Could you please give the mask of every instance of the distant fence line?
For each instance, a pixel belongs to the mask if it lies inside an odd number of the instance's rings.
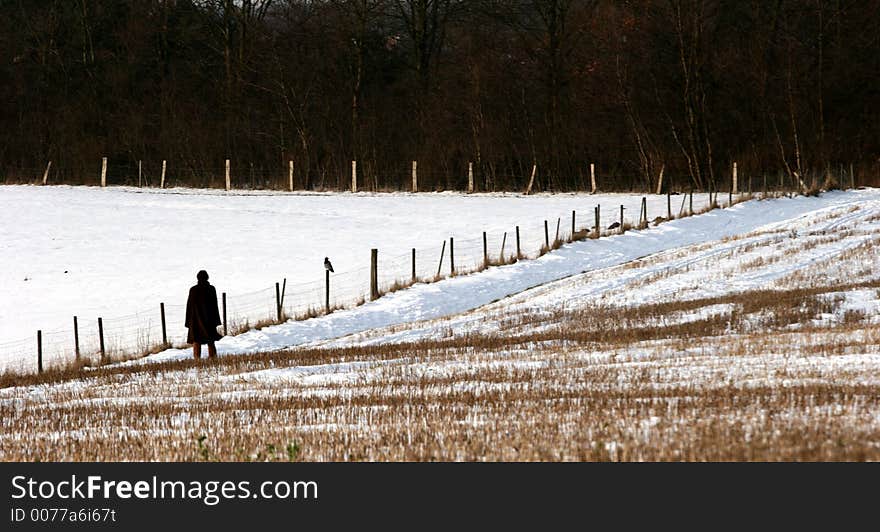
[[[357,160],[352,160],[349,175],[331,178],[338,186],[326,186],[326,175],[318,183],[308,182],[301,176],[297,179],[295,160],[289,159],[285,168],[270,170],[248,166],[235,168],[232,160],[226,159],[222,165],[215,168],[188,169],[187,177],[182,178],[190,185],[193,179],[214,184],[219,180],[227,191],[247,185],[251,188],[265,188],[291,191],[316,189],[358,191],[405,190],[416,192],[443,189],[437,187],[436,172],[433,188],[420,185],[420,172],[417,160],[413,160],[407,168],[400,167],[392,177],[395,181],[409,185],[402,188],[380,186],[376,175],[367,180]],[[93,182],[103,187],[122,184],[141,187],[166,188],[174,183],[174,171],[165,160],[151,164],[149,171],[140,159],[136,163],[114,164],[103,156],[91,178],[81,176],[77,179],[47,161],[46,167],[32,168],[17,167],[4,169],[4,180],[10,176],[21,181],[43,185]],[[705,192],[712,192],[714,188],[726,187],[736,193],[747,190],[751,192],[761,190],[790,191],[803,191],[825,185],[813,176],[808,178],[790,177],[779,171],[774,175],[750,173],[745,179],[738,179],[737,163],[733,162],[720,183],[708,184]],[[839,187],[855,188],[858,180],[853,164],[841,165],[827,171],[824,178],[832,178]],[[582,170],[582,187],[577,190],[594,193],[611,188],[602,188],[603,179],[594,163],[584,163]],[[534,164],[521,175],[494,175],[493,179],[526,183],[520,190],[527,194],[533,192],[540,169],[538,164]],[[470,193],[496,191],[495,187],[478,181],[473,161],[467,163],[467,182],[460,190]],[[650,192],[661,193],[681,186],[675,186],[662,167]],[[612,180],[620,180],[620,176],[605,176]]]
[[[371,250],[369,265],[357,269],[326,275],[325,279],[289,285],[286,278],[267,288],[243,294],[221,294],[223,334],[233,335],[255,328],[281,323],[289,319],[306,319],[353,307],[417,283],[433,282],[451,277],[480,271],[490,267],[538,257],[572,241],[622,234],[630,229],[644,229],[668,220],[699,214],[719,207],[724,208],[755,196],[746,192],[734,193],[731,188],[719,203],[718,193],[698,195],[695,201],[693,192],[678,194],[667,192],[665,206],[659,213],[648,213],[647,197],[642,197],[638,217],[624,208],[604,208],[598,204],[589,212],[571,211],[570,221],[559,217],[528,226],[512,226],[510,230],[491,235],[484,231],[480,237],[469,239],[451,237],[436,246],[387,257],[376,249]],[[18,373],[30,373],[53,369],[99,365],[137,357],[185,344],[185,305],[160,302],[154,306],[125,316],[94,318],[73,315],[70,327],[36,332],[35,336],[0,344],[0,358],[18,357],[18,367],[6,367]],[[778,193],[764,192],[758,198],[776,197]]]

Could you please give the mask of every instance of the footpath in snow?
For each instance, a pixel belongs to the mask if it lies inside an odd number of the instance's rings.
[[[349,310],[338,311],[329,315],[303,321],[294,321],[222,339],[217,345],[219,355],[227,355],[279,350],[333,339],[371,329],[442,317],[467,311],[534,287],[584,272],[615,266],[648,255],[680,247],[714,241],[828,210],[880,200],[880,189],[829,192],[819,197],[801,197],[745,202],[728,209],[716,210],[697,216],[676,220],[643,230],[632,230],[625,234],[569,244],[538,259],[524,261],[508,266],[494,267],[480,273],[453,278],[430,284],[418,284]],[[191,357],[190,350],[173,349],[148,357],[145,361],[165,361]]]

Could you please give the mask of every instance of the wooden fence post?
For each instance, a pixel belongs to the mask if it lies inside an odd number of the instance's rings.
[[[291,193],[294,189],[294,164],[292,159],[290,159],[288,167],[288,189]]]
[[[226,158],[225,163],[225,188],[228,192],[231,188],[231,171],[230,160]]]
[[[499,260],[503,265],[504,261],[504,251],[506,243],[507,234],[506,230],[503,235],[502,246],[501,245],[500,258]]]
[[[667,190],[667,220],[671,220],[672,218],[671,203],[671,192]]]
[[[545,242],[545,248],[549,251],[550,248],[549,241],[548,221],[545,218],[544,222]]]
[[[732,180],[731,195],[738,194],[738,181],[737,162],[733,162],[732,173]]]
[[[442,263],[444,258],[445,252],[446,242],[444,239],[443,244],[441,250],[441,255],[440,260],[438,265],[437,276],[438,277],[439,277],[441,273]]]
[[[379,297],[377,265],[378,265],[378,249],[371,249],[370,279],[370,288],[371,300],[375,300]]]
[[[75,352],[75,356],[78,361],[80,357],[79,335],[78,332],[78,325],[77,316],[73,316],[74,328],[74,334]]]
[[[620,216],[619,231],[621,235],[625,232],[624,225],[624,207],[622,204],[620,207]]]
[[[468,193],[474,193],[474,179],[473,166],[473,162],[469,162],[468,165],[468,190],[467,188]]]
[[[43,185],[47,185],[47,182],[52,163],[51,159],[48,163],[46,168],[44,172],[42,183]]]
[[[108,165],[107,157],[103,157],[102,159],[101,182],[101,187],[106,187],[106,183],[107,163]]]
[[[42,334],[41,330],[37,330],[37,359],[38,373],[43,373],[43,367],[42,344]]]
[[[520,229],[518,225],[516,227],[516,257],[518,261],[521,257],[520,236]]]
[[[483,244],[483,250],[484,260],[483,267],[488,269],[489,263],[488,255],[487,240],[487,234],[484,230],[482,234]]]
[[[351,165],[351,192],[355,193],[358,191],[357,182],[357,164],[356,160],[352,160]]]
[[[594,163],[590,163],[591,190],[591,194],[595,194],[597,191],[597,187],[595,171],[595,167]]]
[[[525,194],[527,195],[531,193],[536,173],[536,168],[537,168],[536,164],[533,164],[533,168],[532,169],[530,178]]]
[[[661,169],[659,174],[658,183],[656,191],[656,194],[659,195],[662,193],[662,188],[665,168],[665,164],[663,164],[662,166],[661,164]]]
[[[167,332],[165,312],[164,302],[160,302],[160,311],[162,331],[162,342],[163,346],[168,346],[167,336]],[[224,310],[225,308],[225,298],[224,300]]]
[[[138,188],[142,187],[142,160],[138,160]]]
[[[642,201],[639,205],[639,225],[637,226],[640,230],[645,228],[645,198],[646,197],[642,196]]]
[[[417,161],[413,160],[412,163],[412,173],[411,171],[412,178],[412,192],[414,193],[418,192],[418,178],[417,165]]]
[[[600,233],[600,205],[598,205],[594,208],[595,222],[595,237],[599,239]]]
[[[99,339],[101,362],[103,364],[105,360],[105,355],[106,353],[105,348],[103,328],[103,322],[101,317],[98,318]]]
[[[454,238],[450,237],[449,241],[450,245],[450,267],[451,275],[454,276],[455,274],[454,250]]]
[[[165,184],[166,168],[166,160],[162,160],[162,168],[160,182],[160,189],[164,189]]]
[[[222,321],[224,336],[228,335],[227,314],[227,296],[226,292],[222,292]]]
[[[561,222],[561,217],[557,217],[557,224],[556,229],[553,246],[555,247],[559,241],[559,233]]]
[[[282,311],[280,295],[280,283],[276,282],[275,284],[276,304],[276,313],[277,321],[279,322],[281,321]]]
[[[642,197],[642,201],[640,219],[640,227],[643,229],[647,227],[648,223],[646,203],[646,197]]]
[[[571,232],[569,241],[572,242],[574,241],[575,232],[576,220],[576,211],[572,209],[571,226]]]
[[[417,279],[416,268],[416,248],[412,248],[411,252],[412,258],[412,266],[411,279],[413,283],[415,283]]]
[[[694,211],[693,210],[693,189],[691,188],[689,196],[689,215],[693,215]]]
[[[330,313],[330,271],[325,269],[325,313],[328,314]]]

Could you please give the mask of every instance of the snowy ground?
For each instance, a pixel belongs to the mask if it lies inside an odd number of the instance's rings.
[[[411,248],[417,248],[417,273],[421,279],[435,276],[444,240],[454,236],[456,268],[469,269],[482,261],[482,231],[487,231],[490,254],[497,258],[506,232],[505,257],[515,253],[514,226],[520,225],[523,253],[534,254],[544,241],[543,220],[548,219],[551,241],[560,218],[560,237],[569,235],[572,209],[576,211],[578,229],[594,224],[593,207],[600,203],[603,228],[619,218],[619,205],[626,206],[625,219],[633,222],[639,215],[641,196],[564,194],[523,196],[514,194],[299,194],[172,189],[168,190],[125,188],[0,186],[0,367],[28,371],[35,368],[36,330],[42,330],[46,365],[70,360],[74,351],[73,316],[78,316],[81,349],[87,354],[97,351],[97,317],[103,317],[107,349],[112,352],[143,352],[161,341],[159,303],[165,302],[170,343],[180,344],[185,337],[182,314],[187,291],[199,269],[206,268],[219,292],[228,292],[230,323],[252,323],[275,318],[275,283],[287,279],[284,308],[292,316],[324,305],[323,257],[330,256],[336,271],[332,279],[332,305],[349,305],[369,292],[369,249],[379,248],[379,276],[383,287],[411,274]],[[666,214],[667,202],[664,196],[648,196],[649,219]],[[684,196],[674,196],[672,209],[677,215],[684,207]],[[708,197],[695,195],[694,209],[704,208]],[[471,307],[469,302],[447,309],[453,311]],[[447,254],[442,271],[450,269]]]
[[[541,258],[398,292],[359,307],[304,322],[291,322],[222,341],[221,354],[275,350],[297,343],[298,348],[248,356],[221,356],[219,361],[186,361],[187,352],[172,350],[136,362],[111,366],[56,383],[18,385],[0,389],[0,459],[15,460],[797,460],[880,460],[880,191],[866,190],[825,194],[821,197],[757,201],[624,235],[573,243]]]
[[[880,282],[880,197],[821,208],[785,221],[771,224],[716,241],[664,251],[619,266],[594,269],[528,290],[469,312],[396,327],[374,329],[335,340],[311,342],[311,346],[333,347],[410,342],[442,338],[452,332],[457,336],[484,334],[504,329],[501,325],[511,314],[535,312],[544,315],[583,308],[624,308],[717,298],[763,290],[788,290]],[[841,322],[848,313],[855,313],[870,324],[880,325],[880,290],[873,288],[855,288],[823,294],[824,298],[834,302],[834,311],[817,316],[810,324],[818,325]],[[700,306],[700,312],[666,315],[655,323],[661,327],[718,314],[727,316],[733,310],[730,304]],[[724,219],[748,214],[753,204],[737,206],[718,215]],[[749,329],[759,333],[762,329],[757,325]]]
[[[608,297],[621,303],[649,303],[660,297],[691,297],[769,287],[789,272],[805,268],[813,262],[836,254],[873,238],[878,228],[876,220],[861,227],[867,232],[803,254],[792,254],[785,262],[771,264],[732,283],[723,271],[737,268],[740,260],[754,260],[767,250],[763,247],[741,256],[739,250],[769,239],[780,238],[775,231],[827,231],[880,213],[880,190],[825,193],[821,198],[800,197],[741,203],[731,208],[673,221],[646,230],[569,244],[536,260],[492,268],[479,274],[454,278],[431,284],[420,284],[358,307],[311,320],[291,322],[226,338],[217,344],[219,354],[252,353],[312,344],[367,330],[441,317],[464,312],[534,287],[562,279],[559,291],[552,291],[553,285],[528,292],[495,305],[507,313],[510,303],[545,293],[551,294],[531,304],[548,306],[573,301],[594,302]],[[703,279],[696,273],[663,285],[657,291],[628,289],[633,273],[646,277],[686,267],[691,263],[732,254],[737,258],[723,270],[712,268],[702,271]],[[657,256],[652,266],[628,272],[608,268],[650,255],[694,244],[706,244],[698,254],[691,255],[692,248]],[[150,357],[150,361],[166,361],[191,356],[186,349],[167,351]],[[743,242],[723,240],[761,229],[761,234]],[[485,326],[482,315],[462,318],[471,321],[477,329]],[[443,328],[429,322],[424,329],[435,335]],[[863,266],[876,272],[880,262]],[[581,277],[569,279],[582,272],[594,272]],[[829,213],[841,214],[822,222]]]

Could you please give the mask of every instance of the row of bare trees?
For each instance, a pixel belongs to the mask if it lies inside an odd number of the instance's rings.
[[[654,189],[661,174],[676,187],[719,188],[728,183],[731,161],[738,161],[741,175],[782,177],[787,184],[808,184],[855,173],[858,184],[880,184],[880,36],[880,0],[347,0],[9,0],[0,4],[0,171],[6,179],[31,179],[51,160],[53,172],[66,181],[94,181],[101,156],[110,158],[111,181],[131,183],[139,160],[152,169],[167,159],[173,184],[205,185],[222,176],[223,161],[228,158],[253,187],[285,184],[289,160],[294,160],[297,185],[308,188],[347,188],[351,160],[357,159],[362,188],[403,190],[409,186],[410,161],[419,160],[419,183],[426,190],[466,187],[468,162],[473,162],[479,190],[520,190],[537,163],[536,190],[588,189],[590,163],[597,164],[602,189]]]

